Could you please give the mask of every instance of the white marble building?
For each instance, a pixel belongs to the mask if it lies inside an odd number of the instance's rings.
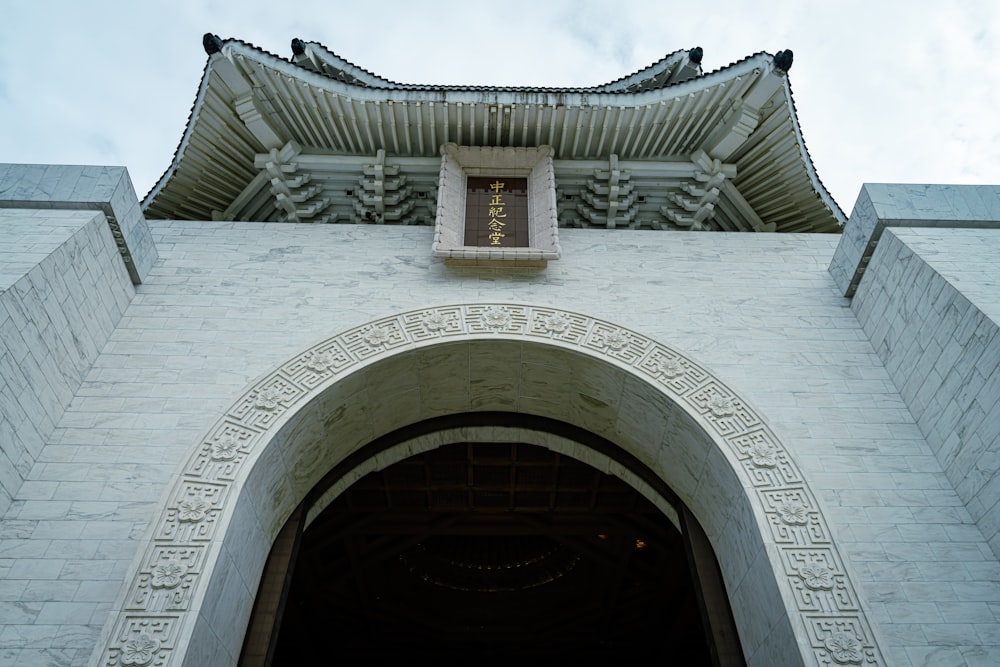
[[[158,185],[140,202],[123,167],[0,165],[0,659],[3,665],[262,665],[247,631],[269,553],[285,527],[307,529],[325,506],[367,474],[450,443],[534,444],[612,474],[656,506],[690,540],[702,531],[718,566],[737,641],[711,624],[704,631],[727,665],[818,665],[985,666],[1000,662],[1000,187],[866,184],[848,218],[821,185],[802,141],[788,83],[791,54],[761,54],[705,75],[700,50],[682,51],[617,82],[578,91],[408,86],[385,81],[315,45],[295,41],[291,60],[206,35],[209,62],[177,154]],[[464,187],[449,200],[455,177],[529,175],[518,150],[551,145],[534,195],[531,244],[506,250],[442,243],[464,219]],[[482,150],[482,162],[441,169],[445,143]]]

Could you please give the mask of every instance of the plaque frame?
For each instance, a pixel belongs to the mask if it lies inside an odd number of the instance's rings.
[[[558,224],[554,172],[552,158],[554,150],[551,146],[531,147],[472,147],[449,143],[442,145],[434,239],[432,245],[432,255],[452,265],[499,265],[544,267],[548,261],[561,258],[561,251],[558,238]],[[465,246],[465,224],[467,184],[469,176],[527,178],[529,243],[528,247]]]

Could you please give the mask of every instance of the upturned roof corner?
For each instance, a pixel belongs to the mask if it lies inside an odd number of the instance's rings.
[[[676,51],[629,75],[601,85],[572,88],[398,84],[355,65],[318,43],[293,38],[287,60],[244,42],[207,33],[202,43],[209,58],[190,118],[170,166],[142,203],[148,218],[363,222],[388,219],[401,224],[433,224],[440,145],[519,147],[553,146],[560,226],[740,231],[837,232],[846,218],[819,179],[800,133],[787,73],[793,59],[789,49],[772,56],[762,52],[708,73],[702,70],[704,51],[699,47]],[[383,167],[396,174],[394,182],[373,183],[364,174],[380,154]],[[369,211],[372,187],[399,205],[398,211]],[[618,179],[612,188],[603,175],[617,164]]]

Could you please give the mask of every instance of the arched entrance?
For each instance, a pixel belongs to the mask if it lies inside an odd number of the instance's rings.
[[[639,660],[650,662],[678,661],[690,666],[744,665],[716,563],[698,526],[677,497],[642,466],[606,440],[563,423],[514,413],[481,412],[433,419],[381,438],[362,449],[368,457],[400,445],[419,452],[364,477],[333,499],[323,490],[342,476],[348,466],[337,466],[291,519],[305,530],[294,540],[278,539],[268,563],[240,664],[250,667],[323,661],[328,657],[326,644],[313,639],[322,636],[336,643],[338,657],[347,663],[389,664],[399,660],[456,665],[475,655],[479,665],[550,661],[586,664]],[[585,447],[607,468],[613,459],[655,490],[655,498],[647,499],[626,482],[568,455]],[[456,439],[463,440],[421,452],[426,446]],[[279,633],[272,619],[281,614]]]
[[[635,332],[579,314],[516,304],[472,304],[415,310],[352,329],[306,350],[256,383],[218,422],[199,444],[171,492],[108,637],[104,659],[113,664],[236,664],[245,628],[267,553],[288,517],[328,472],[385,434],[438,416],[494,411],[536,416],[560,421],[605,439],[644,467],[683,501],[703,528],[718,559],[748,665],[881,664],[882,659],[813,495],[782,445],[748,404],[693,360]],[[570,441],[566,453],[626,481],[646,498],[656,498],[655,488],[618,461]],[[412,442],[361,460],[328,488],[334,498],[363,476],[414,454]],[[420,446],[428,450],[444,444],[443,436],[430,433]]]

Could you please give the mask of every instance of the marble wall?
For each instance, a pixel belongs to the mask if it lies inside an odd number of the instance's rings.
[[[0,511],[7,510],[34,466],[63,414],[121,317],[134,291],[103,215],[93,211],[10,209],[0,209]]]
[[[996,553],[1000,557],[1000,411],[1000,253],[1000,229],[893,228],[885,231],[852,306],[950,481]]]
[[[165,221],[147,222],[157,256],[133,292],[105,221],[86,215],[74,219],[81,242],[104,248],[102,259],[90,263],[109,273],[80,299],[111,292],[121,313],[53,420],[31,460],[21,464],[0,528],[0,664],[82,664],[105,659],[108,643],[124,651],[120,610],[127,611],[169,511],[178,509],[177,481],[229,414],[247,401],[256,406],[265,381],[326,340],[381,341],[380,324],[413,313],[443,312],[456,304],[493,304],[504,310],[522,304],[534,313],[565,313],[592,328],[601,323],[609,365],[578,370],[591,395],[633,426],[621,443],[642,452],[641,440],[676,429],[648,459],[686,464],[684,450],[670,458],[667,443],[696,439],[674,421],[655,426],[668,407],[638,393],[624,368],[643,361],[613,361],[611,329],[624,333],[623,350],[641,341],[677,351],[742,402],[774,436],[810,491],[811,509],[824,523],[882,652],[857,654],[847,638],[802,650],[809,660],[824,650],[833,664],[988,665],[1000,663],[1000,564],[989,543],[989,507],[979,513],[970,499],[988,497],[990,486],[966,497],[933,434],[952,418],[928,422],[903,386],[877,332],[891,310],[863,295],[893,289],[896,239],[933,266],[936,241],[907,237],[898,227],[883,235],[887,248],[874,254],[853,304],[828,268],[840,240],[837,236],[560,229],[562,257],[545,268],[451,267],[431,257],[433,229],[416,227]],[[399,407],[388,415],[472,407],[478,401],[516,400],[518,406],[542,405],[566,373],[559,353],[542,358],[510,339],[499,352],[513,356],[459,391],[452,380],[467,371],[470,356],[443,355],[436,363],[413,366],[413,358],[354,386],[362,405]],[[239,564],[243,547],[220,536],[204,543],[213,556],[211,569],[191,570],[233,596],[198,593],[196,631],[171,644],[131,645],[133,662],[152,655],[190,656],[185,664],[228,664],[238,642],[220,635],[215,618],[243,618],[228,603],[252,592],[251,564]],[[759,665],[775,646],[811,646],[807,628],[777,619],[799,605],[788,582],[764,595],[743,594],[731,581],[736,606],[764,611],[750,635],[774,640],[748,642]],[[743,561],[770,577],[784,561],[767,518],[781,512],[758,499],[737,524],[762,539],[764,558]],[[262,527],[245,535],[268,534],[253,504],[226,506],[225,521]],[[739,456],[718,446],[710,457],[686,465],[728,467],[739,480]],[[597,406],[576,417],[591,428],[605,428],[607,412]],[[716,548],[723,552],[751,542],[715,529]],[[72,253],[38,247],[54,267],[72,265]],[[971,295],[993,268],[963,274]],[[997,316],[980,297],[973,297],[986,328]],[[349,413],[372,429],[392,426],[388,416],[376,423],[366,414]],[[250,484],[246,490],[264,505],[272,490]],[[984,383],[976,394],[982,410],[995,388]],[[349,351],[352,362],[366,368],[376,362]],[[91,307],[71,329],[91,327]],[[317,422],[304,420],[298,437],[306,438]],[[339,402],[328,399],[314,407],[335,411]],[[170,605],[164,583],[156,604]],[[835,623],[818,621],[830,640]],[[955,389],[945,373],[940,392]],[[782,626],[797,633],[778,642]],[[252,562],[261,546],[244,554]]]

